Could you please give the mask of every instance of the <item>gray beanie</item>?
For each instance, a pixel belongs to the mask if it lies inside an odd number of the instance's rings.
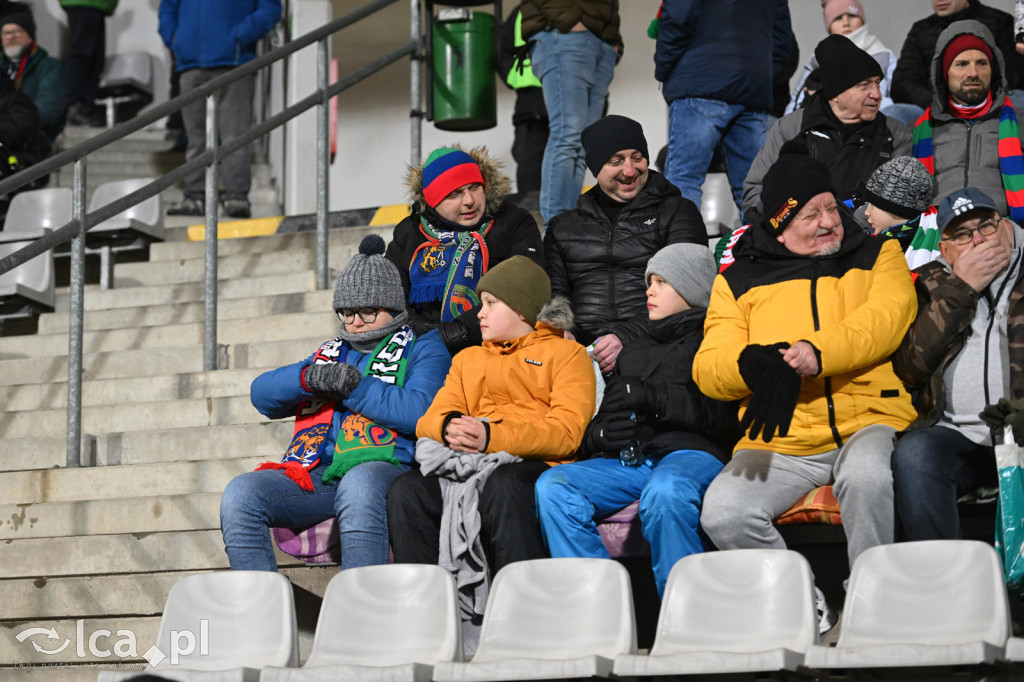
[[[708,308],[712,286],[717,270],[714,258],[709,248],[698,244],[686,243],[675,243],[660,249],[648,262],[645,274],[645,279],[649,287],[651,274],[656,274],[667,282],[693,307]]]
[[[333,300],[333,308],[336,312],[342,309],[383,308],[395,314],[405,311],[406,305],[404,290],[399,272],[393,264],[383,257],[385,250],[384,240],[378,235],[370,234],[362,239],[358,252],[343,269],[336,282]]]
[[[912,157],[896,157],[877,168],[867,181],[863,198],[875,206],[900,218],[909,219],[928,210],[934,197],[935,190],[933,180],[927,169],[921,161]]]

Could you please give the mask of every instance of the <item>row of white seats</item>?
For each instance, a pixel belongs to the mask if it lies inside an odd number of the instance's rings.
[[[99,254],[101,261],[101,287],[111,289],[114,257],[117,252],[142,248],[154,241],[163,241],[165,233],[161,200],[158,194],[93,227],[86,235],[86,252]],[[0,236],[0,258],[15,252],[70,221],[73,213],[71,188],[61,187],[26,191],[13,196]],[[70,246],[66,243],[55,251],[48,251],[0,276],[0,310],[7,309],[9,317],[19,317],[53,310],[55,298],[53,256],[68,256]],[[142,178],[110,182],[98,186],[90,199],[88,211],[92,212],[149,184],[152,179]]]
[[[818,676],[829,670],[868,670],[876,680],[880,669],[991,665],[1003,661],[1024,661],[1024,640],[1010,637],[1008,601],[999,560],[992,547],[976,541],[930,541],[877,547],[862,553],[851,574],[837,647],[820,647],[811,570],[803,556],[788,550],[731,550],[681,558],[670,573],[651,653],[638,656],[630,580],[620,563],[599,559],[547,559],[510,564],[497,574],[492,585],[476,654],[464,662],[455,583],[448,572],[434,565],[386,565],[344,570],[332,579],[325,593],[309,660],[299,669],[295,614],[289,582],[277,573],[225,572],[185,577],[170,590],[156,645],[166,654],[178,645],[173,638],[182,631],[199,632],[201,619],[208,621],[209,650],[155,665],[149,672],[175,680],[261,680],[265,682],[338,680],[444,682],[613,677],[622,678],[792,671]],[[128,679],[133,673],[104,671],[100,682]]]

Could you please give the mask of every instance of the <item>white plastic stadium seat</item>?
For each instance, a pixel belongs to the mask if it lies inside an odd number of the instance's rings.
[[[800,554],[789,550],[745,549],[690,555],[679,560],[670,572],[660,612],[655,640],[649,656],[621,655],[615,659],[614,674],[621,677],[765,672],[796,669],[803,661],[805,651],[818,641],[818,624],[813,591],[813,578],[809,564]]]
[[[854,565],[845,600],[841,631],[836,648],[812,646],[805,660],[806,666],[813,669],[954,666],[992,663],[1002,656],[1010,631],[1008,600],[999,557],[992,547],[982,542],[961,540],[935,540],[874,547],[864,552]]]
[[[54,308],[55,292],[53,252],[50,250],[0,275],[0,320],[21,319],[33,317],[44,312],[52,312]],[[37,229],[7,230],[0,231],[0,258],[5,257],[23,248],[48,233],[50,229],[36,228]]]
[[[291,584],[283,575],[274,572],[236,570],[187,576],[179,580],[170,590],[161,620],[156,646],[166,657],[144,672],[173,680],[204,682],[257,682],[261,669],[267,666],[296,666],[299,658],[296,618]],[[138,670],[130,671],[102,671],[98,682],[114,682],[140,674]],[[193,636],[194,646],[188,647],[186,632]],[[202,637],[206,632],[205,648]]]
[[[302,668],[267,667],[261,672],[261,682],[332,682],[336,680],[358,680],[362,682],[430,682],[434,665],[437,661],[462,661],[461,631],[454,578],[448,571],[436,565],[392,564],[355,568],[343,571],[332,578],[325,592],[309,659]]]
[[[4,224],[4,231],[20,231],[47,228],[54,230],[63,226],[72,219],[72,189],[65,187],[23,191],[15,195],[11,200]]]
[[[101,288],[112,288],[114,255],[119,252],[145,249],[152,242],[164,240],[165,234],[160,196],[157,194],[92,227],[87,233],[86,242],[87,251],[100,254],[101,260]],[[90,200],[88,209],[90,213],[139,189],[153,181],[149,178],[139,178],[104,183],[96,188]]]
[[[700,209],[709,236],[719,236],[740,225],[740,213],[733,198],[727,175],[721,172],[712,173],[708,172],[702,188],[702,195]]]
[[[471,663],[437,663],[434,672],[434,681],[486,681],[609,677],[616,655],[636,652],[636,632],[630,582],[626,569],[619,563],[605,559],[561,558],[526,561],[509,564],[496,575],[491,588],[481,630],[479,646]]]
[[[154,72],[151,55],[146,52],[128,52],[107,56],[100,78],[96,104],[105,108],[107,128],[113,127],[116,122],[116,108],[118,104],[144,104],[150,102],[153,96]]]

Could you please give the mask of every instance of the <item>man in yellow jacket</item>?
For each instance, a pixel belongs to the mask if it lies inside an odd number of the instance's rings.
[[[744,434],[727,465],[707,489],[700,524],[718,548],[786,548],[772,521],[815,487],[832,484],[841,507],[851,566],[864,549],[894,541],[893,493],[890,460],[896,434],[916,417],[910,398],[889,362],[916,314],[916,300],[910,274],[897,242],[868,237],[837,204],[827,167],[804,156],[783,155],[766,174],[763,194],[764,218],[752,226],[734,248],[735,261],[718,275],[713,286],[703,342],[693,364],[693,377],[703,392],[716,400],[742,400]],[[819,610],[823,633],[835,622],[819,591]]]

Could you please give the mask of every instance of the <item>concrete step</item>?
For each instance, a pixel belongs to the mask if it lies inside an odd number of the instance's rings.
[[[84,316],[84,329],[90,331],[161,326],[204,321],[205,305],[202,301],[194,302],[88,311]],[[330,312],[332,308],[333,290],[318,291],[224,300],[217,303],[217,319],[265,318],[269,316],[290,313]],[[69,324],[68,313],[47,313],[38,318],[38,334],[43,335],[66,332]]]
[[[248,318],[220,320],[217,329],[217,343],[224,344],[276,341],[308,337],[312,334],[326,340],[337,334],[339,323],[336,315],[329,311],[278,315],[261,319]],[[88,353],[105,353],[143,349],[192,346],[201,353],[204,341],[204,324],[199,322],[157,327],[88,331],[83,334],[83,352]],[[66,356],[68,351],[68,337],[66,333],[0,337],[0,361],[29,358]]]
[[[57,502],[37,504],[0,504],[0,541],[35,538],[168,532],[182,530],[214,530],[220,528],[219,515],[220,492],[187,495],[138,497],[68,502]]]
[[[98,671],[104,669],[93,664],[70,665],[53,665],[48,662],[36,665],[26,663],[12,662],[9,667],[0,665],[0,678],[6,682],[96,682]],[[145,670],[140,667],[137,671],[141,673]]]
[[[154,152],[169,151],[175,142],[168,138],[168,131],[163,129],[144,129],[135,132],[108,146],[104,149],[117,151],[132,150]],[[106,128],[99,128],[80,126],[66,126],[63,132],[63,147],[66,149],[92,138],[99,134],[105,132]]]
[[[86,407],[169,400],[212,398],[235,396],[248,396],[251,382],[263,370],[259,368],[244,368],[240,369],[149,377],[131,377],[83,382],[81,404]],[[16,386],[0,386],[0,419],[5,418],[4,412],[54,409],[67,405],[67,384],[54,382],[47,384],[28,384]]]
[[[83,354],[83,381],[123,377],[159,376],[203,371],[203,352],[201,346],[174,346],[114,352],[88,353]],[[222,344],[218,365],[221,369],[254,367],[259,368],[275,367],[297,361],[314,350],[325,340],[332,337],[337,330],[333,330],[330,334],[284,341]],[[45,358],[28,358],[0,360],[0,385],[34,384],[42,382],[67,381],[67,358],[64,354]]]
[[[205,530],[76,537],[11,540],[5,544],[6,551],[0,554],[0,574],[8,578],[26,578],[141,573],[166,571],[201,570],[229,568],[220,530]],[[276,549],[277,561],[280,566],[299,566],[302,562]]]
[[[84,308],[86,312],[119,308],[130,308],[198,302],[204,301],[205,292],[203,282],[189,282],[164,286],[142,287],[119,286],[113,289],[103,290],[97,285],[86,285],[84,292]],[[241,278],[218,282],[217,295],[219,303],[227,300],[310,292],[315,291],[315,272],[307,270],[295,272]],[[55,313],[66,315],[70,309],[70,298],[68,286],[56,289],[55,304]]]
[[[285,251],[300,250],[314,251],[316,246],[316,233],[310,231],[231,239],[223,239],[218,242],[218,256],[222,257],[261,253],[277,253]],[[392,226],[382,227],[356,227],[336,228],[328,231],[328,248],[330,256],[329,260],[334,262],[334,256],[339,255],[345,263],[356,253],[360,242],[367,234],[378,234],[387,242],[391,242]],[[205,243],[201,241],[167,241],[150,245],[150,262],[170,260],[203,258]]]
[[[253,470],[264,458],[248,456],[240,458],[236,458],[100,467],[67,468],[6,472],[0,475],[0,498],[7,504],[31,504],[126,498],[137,498],[140,505],[145,505],[148,496],[168,496],[207,493],[221,493],[228,482],[239,474]],[[0,575],[7,576],[1,569]]]
[[[123,464],[146,464],[162,462],[182,462],[200,459],[228,459],[236,457],[242,452],[248,456],[259,457],[265,461],[278,461],[289,443],[294,431],[294,419],[288,419],[254,424],[224,425],[209,427],[193,427],[177,429],[160,429],[132,432],[84,435],[80,455],[85,466],[109,466]],[[0,472],[46,469],[66,466],[66,436],[12,438],[0,441]],[[32,453],[28,460],[24,453]]]
[[[0,603],[4,604],[4,619],[24,621],[51,618],[57,613],[62,618],[106,617],[124,615],[148,616],[161,614],[169,591],[173,584],[184,577],[209,571],[187,571],[134,574],[136,575],[103,575],[67,578],[45,578],[0,580]],[[321,598],[329,580],[338,572],[338,566],[299,566],[280,570],[298,589]],[[0,670],[0,679],[7,679]]]
[[[156,401],[143,403],[84,407],[82,411],[82,431],[90,434],[117,433],[143,430],[254,423],[265,419],[254,409],[247,397],[235,397]],[[55,434],[66,433],[67,414],[65,409],[5,413],[0,424],[0,439],[29,437],[38,433]]]
[[[93,681],[101,668],[128,670],[144,672],[145,662],[142,656],[156,641],[160,622],[159,616],[144,617],[94,618],[82,619],[81,625],[75,620],[51,620],[19,624],[0,628],[0,661],[7,665],[30,665],[52,667],[90,665]],[[31,635],[22,642],[17,641],[17,634],[33,627],[54,628],[58,636],[53,640],[42,634]],[[48,651],[53,651],[61,647],[66,640],[69,644],[58,653],[43,653],[34,649],[33,643]],[[101,629],[107,632],[96,637],[93,648],[89,646],[89,639]],[[20,678],[3,676],[4,681]],[[43,679],[82,679],[72,677]],[[40,679],[32,674],[31,680]]]
[[[204,277],[204,263],[201,255],[194,258],[175,260],[116,264],[114,270],[115,288],[160,286],[188,282],[202,282]],[[294,250],[271,253],[218,257],[218,281],[287,273],[305,270],[315,271],[315,255],[308,250]],[[339,270],[345,263],[338,254],[331,254],[329,266]]]

